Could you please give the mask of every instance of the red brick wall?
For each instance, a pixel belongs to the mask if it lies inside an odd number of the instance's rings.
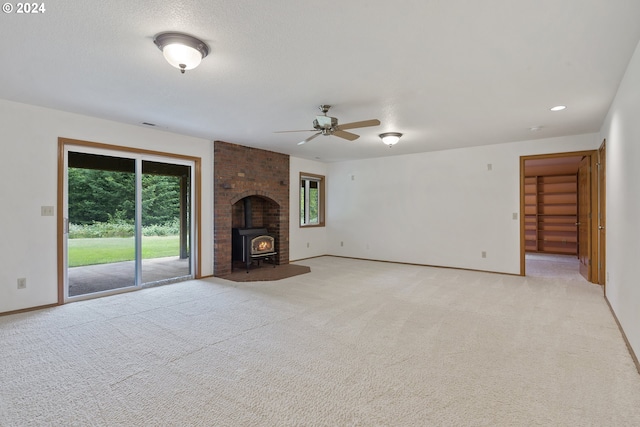
[[[276,260],[278,264],[288,264],[289,260],[289,155],[218,141],[214,141],[214,276],[223,276],[229,274],[232,268],[231,253],[231,239],[232,227],[244,227],[244,208],[241,200],[246,197],[252,197],[253,227],[264,227],[276,235],[278,256]]]

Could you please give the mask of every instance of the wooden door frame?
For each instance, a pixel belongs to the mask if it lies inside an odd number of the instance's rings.
[[[592,204],[590,199],[594,191],[592,176],[595,172],[592,166],[591,158],[584,155],[579,163],[577,175],[577,220],[576,224],[578,240],[577,250],[577,254],[579,261],[579,274],[589,281],[593,281],[592,266],[597,260],[593,258],[592,246],[595,235],[592,228],[595,217]]]
[[[146,155],[184,160],[193,162],[194,168],[194,194],[193,207],[194,213],[193,220],[194,236],[195,240],[194,245],[196,252],[193,262],[193,276],[197,279],[202,277],[201,270],[202,243],[201,232],[201,203],[201,167],[202,159],[198,157],[115,145],[58,137],[58,143],[57,210],[57,259],[58,305],[63,305],[65,301],[64,288],[64,271],[66,267],[64,263],[64,235],[65,229],[64,206],[65,155],[65,148],[69,146],[82,147],[89,147],[119,152],[130,153],[138,155]]]
[[[520,156],[520,276],[526,276],[525,261],[525,161],[530,160],[548,159],[564,157],[587,156],[590,158],[591,174],[590,178],[591,182],[591,223],[589,229],[589,240],[588,244],[591,263],[589,270],[589,281],[593,283],[598,283],[598,255],[599,253],[597,241],[598,231],[598,222],[595,213],[599,212],[598,205],[598,174],[594,172],[597,171],[598,155],[598,150],[587,150],[581,151],[555,153],[535,155]]]
[[[598,213],[597,218],[598,228],[597,232],[598,238],[598,274],[597,279],[599,284],[603,286],[604,292],[606,296],[606,139],[604,139],[598,150],[598,166],[597,170],[598,180]],[[599,229],[601,225],[603,228]]]

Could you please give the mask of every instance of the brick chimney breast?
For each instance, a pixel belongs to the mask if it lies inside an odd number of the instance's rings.
[[[219,141],[214,141],[214,172],[215,176],[214,189],[214,275],[219,277],[231,274],[232,264],[232,228],[244,226],[244,205],[242,201],[246,196],[251,198],[253,226],[264,227],[271,233],[276,234],[277,256],[276,264],[289,264],[289,201],[290,163],[288,155]]]

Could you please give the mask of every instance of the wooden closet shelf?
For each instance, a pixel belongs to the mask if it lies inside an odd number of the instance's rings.
[[[527,176],[524,182],[525,250],[533,252],[538,252],[572,254],[577,254],[577,243],[578,237],[576,224],[577,220],[577,174],[563,175]]]

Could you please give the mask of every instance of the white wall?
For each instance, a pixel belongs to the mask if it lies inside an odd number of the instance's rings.
[[[640,356],[640,273],[638,269],[638,254],[640,254],[640,81],[640,43],[632,58],[601,130],[601,140],[606,138],[606,235],[607,239],[606,256],[606,294],[615,312],[636,355]]]
[[[58,137],[62,137],[202,157],[202,275],[213,274],[212,236],[213,188],[213,147],[209,141],[136,126],[122,124],[64,112],[0,100],[0,133],[2,152],[0,159],[0,236],[0,312],[4,312],[57,303],[57,282],[56,217],[42,217],[40,206],[57,206],[57,157]],[[27,278],[27,289],[17,290],[17,278]]]
[[[588,150],[599,147],[598,134],[582,135],[417,154],[329,164],[327,231],[327,249],[330,254],[379,260],[473,269],[516,274],[520,274],[520,221],[519,156],[549,153]],[[518,219],[513,219],[513,213],[518,213]],[[482,252],[486,252],[486,258],[482,258]]]
[[[325,186],[331,180],[327,175],[327,164],[319,162],[292,157],[290,157],[290,223],[289,256],[290,260],[293,261],[327,254],[326,239],[326,227],[322,227],[300,228],[300,222],[299,211],[300,201],[299,180],[300,172],[304,172],[319,175],[325,176]]]

